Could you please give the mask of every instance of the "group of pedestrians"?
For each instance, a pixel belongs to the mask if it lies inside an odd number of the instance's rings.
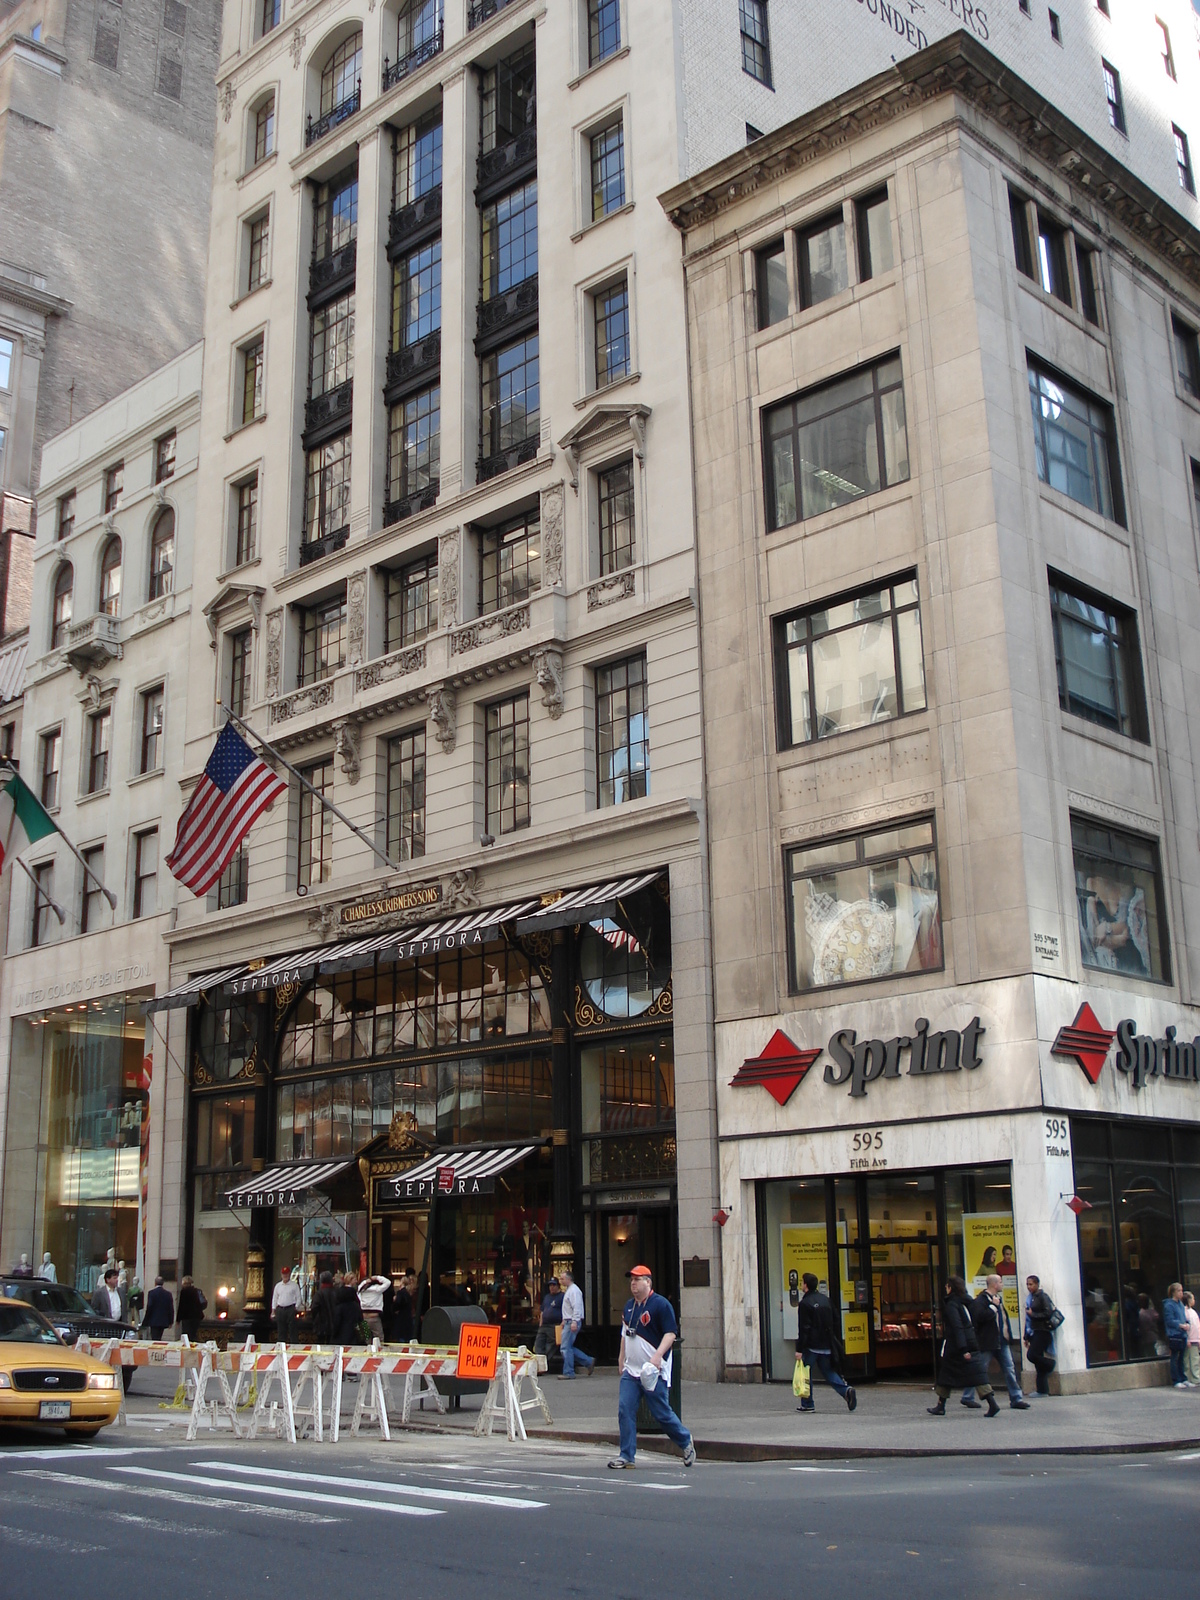
[[[1194,1295],[1177,1282],[1170,1284],[1167,1297],[1163,1304],[1163,1327],[1170,1355],[1170,1379],[1176,1389],[1184,1389],[1200,1386],[1200,1315],[1196,1309]]]

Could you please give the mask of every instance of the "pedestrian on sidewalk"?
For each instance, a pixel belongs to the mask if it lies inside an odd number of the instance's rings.
[[[650,1268],[638,1264],[631,1271],[631,1297],[623,1311],[620,1350],[619,1409],[620,1455],[607,1463],[611,1470],[632,1470],[635,1464],[638,1408],[643,1395],[653,1418],[682,1452],[684,1465],[690,1468],[697,1459],[692,1438],[669,1404],[672,1363],[671,1351],[679,1332],[671,1302],[653,1291]]]
[[[994,1357],[1004,1375],[1011,1409],[1029,1409],[1029,1403],[1024,1398],[1012,1355],[1011,1344],[1013,1337],[1010,1319],[1003,1301],[1003,1281],[998,1273],[988,1275],[985,1288],[975,1298],[971,1309],[981,1353],[987,1362]],[[961,1403],[973,1409],[979,1406],[973,1387],[964,1391]]]
[[[101,1316],[116,1321],[124,1321],[124,1302],[118,1287],[118,1269],[114,1266],[109,1266],[105,1271],[102,1282],[98,1284],[93,1292],[91,1300],[91,1309]]]
[[[175,1320],[175,1308],[173,1298],[164,1285],[164,1280],[161,1275],[155,1278],[155,1284],[148,1296],[142,1326],[149,1329],[151,1340],[161,1342],[167,1329],[172,1326]]]
[[[395,1297],[392,1336],[395,1341],[401,1343],[410,1342],[415,1336],[415,1322],[416,1278],[414,1273],[405,1273]]]
[[[207,1303],[203,1294],[194,1283],[191,1275],[185,1275],[181,1281],[177,1312],[182,1336],[187,1337],[191,1342],[195,1342]]]
[[[560,1275],[563,1292],[562,1301],[562,1313],[563,1329],[562,1344],[563,1370],[560,1379],[571,1379],[575,1377],[575,1363],[580,1361],[586,1375],[591,1376],[596,1361],[577,1347],[576,1341],[584,1323],[585,1309],[583,1296],[569,1271],[562,1271]]]
[[[563,1296],[558,1278],[552,1278],[547,1282],[546,1292],[543,1297],[534,1347],[534,1354],[550,1356],[555,1352],[557,1339],[562,1335],[556,1335],[555,1329],[563,1326]]]
[[[343,1346],[352,1346],[360,1343],[359,1327],[364,1318],[357,1290],[357,1277],[354,1271],[345,1273],[340,1287],[335,1288],[334,1343]]]
[[[1036,1372],[1036,1394],[1041,1397],[1049,1397],[1049,1376],[1056,1364],[1053,1346],[1053,1336],[1056,1316],[1061,1323],[1061,1317],[1048,1293],[1042,1289],[1039,1276],[1030,1274],[1026,1280],[1027,1295],[1025,1311],[1024,1341],[1027,1355]]]
[[[315,1344],[324,1345],[335,1343],[337,1321],[335,1296],[338,1291],[334,1289],[333,1274],[328,1270],[323,1270],[319,1275],[318,1286],[313,1298],[311,1310],[311,1336]]]
[[[384,1292],[390,1287],[390,1279],[379,1275],[365,1278],[358,1287],[358,1297],[362,1312],[362,1317],[371,1333],[373,1338],[383,1339],[384,1333],[382,1313]]]
[[[937,1404],[927,1409],[931,1415],[944,1416],[946,1400],[954,1389],[972,1389],[986,1401],[988,1418],[996,1417],[1000,1412],[991,1386],[987,1381],[987,1358],[982,1354],[972,1314],[973,1306],[963,1278],[952,1276],[947,1280],[942,1308],[943,1338],[935,1388],[938,1398]]]
[[[1188,1387],[1184,1359],[1188,1341],[1188,1329],[1182,1284],[1175,1282],[1169,1285],[1167,1296],[1162,1306],[1164,1331],[1170,1354],[1170,1380],[1178,1390]]]
[[[835,1338],[831,1304],[827,1296],[820,1292],[818,1278],[809,1271],[801,1278],[806,1290],[799,1304],[796,1350],[812,1373],[818,1368],[826,1383],[842,1396],[851,1412],[856,1409],[857,1397],[855,1389],[847,1383],[838,1370],[834,1354]],[[797,1410],[803,1412],[815,1412],[815,1400],[810,1380],[809,1398],[801,1402]]]
[[[1200,1316],[1195,1309],[1195,1298],[1191,1291],[1186,1291],[1183,1296],[1188,1330],[1188,1341],[1185,1353],[1185,1376],[1190,1386],[1200,1386]]]
[[[290,1266],[284,1265],[281,1271],[281,1276],[272,1293],[271,1314],[275,1321],[278,1340],[290,1345],[294,1342],[295,1323],[300,1301],[300,1287],[293,1278]]]

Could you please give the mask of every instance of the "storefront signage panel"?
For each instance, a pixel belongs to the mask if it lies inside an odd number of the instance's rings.
[[[847,1084],[852,1098],[865,1098],[871,1082],[902,1077],[902,1062],[907,1062],[904,1076],[922,1078],[973,1070],[983,1065],[979,1047],[986,1030],[977,1014],[963,1029],[931,1030],[928,1018],[917,1017],[911,1035],[898,1035],[889,1039],[869,1038],[860,1041],[854,1028],[839,1029],[829,1039],[827,1048],[830,1059],[823,1072],[824,1083],[836,1088]],[[786,1103],[820,1053],[820,1049],[801,1051],[778,1029],[761,1056],[745,1060],[730,1087],[763,1086],[781,1106]]]
[[[495,1176],[457,1176],[452,1167],[439,1170],[451,1174],[449,1182],[437,1175],[421,1179],[409,1179],[404,1174],[375,1178],[373,1188],[373,1206],[376,1211],[383,1211],[411,1204],[427,1203],[434,1198],[443,1199],[467,1198],[495,1193]]]
[[[343,927],[359,926],[381,917],[399,915],[407,912],[424,911],[440,906],[442,899],[441,884],[435,883],[428,885],[420,885],[375,896],[344,905],[340,908],[339,921]]]
[[[1136,1020],[1131,1018],[1122,1019],[1113,1030],[1104,1027],[1086,1001],[1079,1009],[1073,1023],[1060,1028],[1051,1047],[1051,1054],[1075,1059],[1091,1084],[1097,1085],[1114,1037],[1116,1041],[1115,1068],[1131,1082],[1135,1091],[1139,1091],[1151,1080],[1157,1078],[1174,1083],[1195,1085],[1200,1083],[1200,1035],[1189,1042],[1178,1039],[1176,1026],[1166,1026],[1162,1039],[1139,1033]]]
[[[430,954],[483,946],[496,930],[489,927],[450,932],[430,938],[416,937],[388,946],[387,959],[401,962],[421,958]],[[248,973],[226,984],[222,992],[233,997],[306,981],[315,971],[315,963],[298,958],[296,963]]]

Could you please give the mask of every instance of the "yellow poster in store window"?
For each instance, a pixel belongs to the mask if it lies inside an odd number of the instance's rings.
[[[836,1223],[837,1228],[843,1337],[845,1351],[849,1355],[864,1355],[869,1353],[869,1310],[858,1308],[855,1295],[855,1282],[851,1274],[850,1251],[846,1248],[848,1241],[847,1223],[842,1219]]]
[[[815,1275],[823,1293],[828,1291],[828,1260],[826,1228],[824,1224],[783,1224],[781,1228],[783,1279],[785,1288],[791,1289],[790,1272],[795,1271],[800,1294],[804,1292],[802,1283],[803,1273],[810,1272]]]
[[[1011,1212],[964,1214],[962,1219],[965,1274],[972,1296],[985,1288],[988,1275],[995,1274],[1001,1277],[1004,1304],[1016,1336],[1021,1334],[1020,1296],[1015,1251],[1015,1231]]]

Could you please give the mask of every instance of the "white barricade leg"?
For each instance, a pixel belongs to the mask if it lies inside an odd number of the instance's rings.
[[[335,1361],[332,1374],[331,1391],[331,1422],[330,1427],[331,1443],[338,1444],[340,1431],[340,1415],[342,1395],[343,1361],[343,1348],[338,1346],[335,1353]]]
[[[440,1393],[433,1378],[423,1368],[419,1370],[414,1368],[405,1375],[405,1384],[402,1414],[402,1423],[409,1424],[413,1400],[418,1400],[423,1411],[425,1398],[432,1399],[438,1414],[446,1414],[448,1407],[447,1398]]]
[[[304,1437],[310,1425],[318,1443],[323,1439],[323,1395],[322,1372],[315,1360],[309,1357],[299,1369],[295,1390],[289,1392],[294,1423],[298,1424],[297,1437]]]
[[[538,1408],[547,1424],[552,1425],[554,1420],[545,1395],[538,1380],[536,1357],[523,1357],[518,1351],[518,1363],[514,1387],[517,1406],[523,1412]],[[524,1388],[527,1383],[533,1393],[527,1398],[522,1398]]]
[[[390,1440],[390,1434],[383,1374],[377,1370],[369,1374],[360,1374],[360,1382],[352,1422],[352,1435],[358,1437],[363,1426],[377,1425],[384,1440]]]
[[[204,1400],[208,1377],[211,1371],[211,1358],[207,1349],[203,1354],[195,1381],[195,1393],[186,1436],[189,1442],[196,1438],[200,1419],[204,1411]]]
[[[498,1361],[496,1375],[490,1382],[474,1431],[475,1437],[484,1437],[491,1436],[496,1421],[500,1418],[504,1418],[507,1432],[511,1429],[508,1399],[504,1383],[503,1361]]]
[[[270,1366],[259,1373],[254,1405],[246,1437],[258,1437],[265,1432],[276,1434],[281,1424],[289,1443],[296,1443],[295,1417],[293,1412],[285,1346],[280,1345]],[[278,1395],[273,1395],[272,1388],[278,1388]]]

